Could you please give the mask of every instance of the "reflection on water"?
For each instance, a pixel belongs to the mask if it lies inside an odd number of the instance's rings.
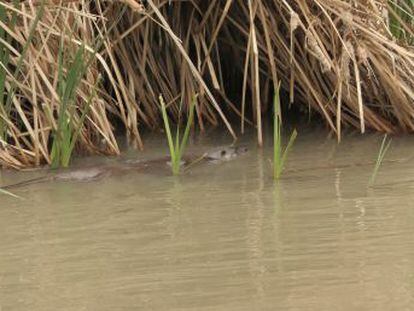
[[[366,189],[381,137],[349,137],[340,145],[316,132],[302,133],[291,154],[284,179],[276,186],[271,179],[270,147],[258,152],[252,141],[250,153],[232,162],[218,165],[198,165],[187,175],[176,178],[149,173],[114,177],[93,183],[55,183],[41,184],[19,189],[16,193],[28,199],[20,201],[0,196],[0,310],[412,310],[414,303],[414,205],[414,181],[414,160],[409,160],[413,151],[408,138],[395,139],[387,158],[400,161],[384,163],[377,180],[378,188]],[[23,177],[5,173],[2,182],[10,182]],[[153,147],[164,143],[155,139]],[[205,147],[213,144],[213,140],[204,142]],[[162,154],[160,147],[152,153]]]

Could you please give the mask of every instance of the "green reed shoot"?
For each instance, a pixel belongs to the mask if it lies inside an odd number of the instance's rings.
[[[88,68],[96,58],[95,56],[97,52],[103,45],[106,37],[101,34],[92,43],[92,51],[87,51],[83,43],[76,52],[72,61],[66,59],[71,57],[72,53],[70,52],[65,55],[64,42],[64,38],[62,37],[58,55],[58,93],[60,101],[57,128],[54,133],[51,154],[52,164],[52,168],[56,168],[60,166],[65,167],[69,166],[75,145],[82,128],[91,104],[96,95],[96,90],[100,81],[100,77],[97,78],[89,96],[85,102],[83,107],[79,110],[79,104],[76,103],[77,97],[77,90],[82,84],[82,80]],[[121,17],[123,13],[107,28],[108,33],[113,29]],[[76,120],[75,116],[77,109],[80,113]]]
[[[414,29],[414,0],[389,0],[388,3],[390,12],[389,13],[389,26],[390,30],[394,37],[400,40],[403,40],[410,45],[414,44],[414,37],[413,33]]]
[[[278,88],[275,92],[274,99],[274,127],[273,140],[274,138],[273,146],[274,150],[273,159],[273,176],[275,180],[278,180],[282,174],[289,150],[291,149],[297,136],[296,128],[291,134],[288,143],[284,151],[282,151],[282,136],[281,132],[282,124],[281,119],[280,96],[280,82]]]
[[[196,103],[197,96],[194,96],[193,100],[191,104],[189,113],[183,137],[180,139],[180,124],[177,125],[175,140],[172,135],[172,130],[170,126],[169,120],[166,109],[166,106],[163,98],[160,95],[159,99],[161,106],[162,115],[164,123],[168,144],[170,153],[171,161],[171,166],[173,175],[178,175],[180,172],[182,156],[183,156],[187,143],[191,126],[194,116],[194,111]]]
[[[78,106],[76,103],[77,97],[77,88],[81,85],[83,76],[86,72],[88,64],[86,57],[85,45],[81,45],[77,51],[72,62],[65,60],[63,39],[62,37],[58,57],[58,92],[60,103],[57,123],[57,127],[54,132],[51,152],[52,168],[63,167],[69,167],[71,156],[91,103],[95,93],[93,89],[89,98],[85,103],[80,112],[80,116],[75,122],[75,117]]]
[[[0,53],[0,113],[4,115],[0,120],[0,137],[5,138],[7,129],[6,122],[3,122],[3,118],[7,119],[9,117],[12,105],[12,101],[16,91],[16,83],[19,79],[18,76],[24,64],[24,60],[31,44],[37,28],[37,26],[44,12],[44,6],[45,0],[42,0],[39,8],[29,30],[29,34],[23,46],[20,54],[13,66],[14,70],[11,74],[10,85],[8,91],[6,88],[6,83],[9,65],[11,64],[10,51],[7,45],[12,45],[12,37],[4,29],[0,27]],[[6,8],[0,4],[0,21],[8,26],[12,30],[14,29],[17,22],[17,13],[13,11],[10,18],[7,15]],[[13,4],[17,7],[20,1],[14,0]],[[7,97],[3,95],[7,93]]]
[[[0,27],[0,63],[2,64],[0,67],[0,108],[4,109],[5,96],[6,92],[6,86],[7,68],[9,67],[10,55],[10,51],[8,47],[7,47],[5,43],[10,45],[11,41],[11,37],[5,30],[5,29]],[[15,19],[11,18],[9,21],[6,10],[3,6],[0,5],[0,22],[8,26],[12,29],[14,29]],[[13,14],[16,16],[16,13]]]
[[[378,173],[380,167],[382,163],[386,153],[388,150],[390,146],[392,140],[391,139],[387,141],[387,135],[384,135],[381,145],[373,171],[369,182],[369,186],[372,186],[374,183]]]

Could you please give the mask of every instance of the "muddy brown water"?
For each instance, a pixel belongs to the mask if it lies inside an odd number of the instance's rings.
[[[257,151],[253,137],[244,139],[251,149],[247,155],[228,163],[196,166],[188,174],[175,178],[163,172],[116,176],[91,183],[45,183],[18,189],[14,192],[26,199],[20,201],[0,195],[0,310],[319,310],[414,310],[414,158],[413,137],[395,138],[386,159],[395,161],[383,164],[377,179],[377,187],[370,189],[366,187],[374,165],[353,165],[374,160],[381,141],[379,135],[349,136],[339,145],[323,131],[300,134],[291,154],[284,179],[276,187],[271,178],[270,147]],[[164,154],[164,141],[156,137],[148,142],[150,150],[139,156],[150,158]],[[1,183],[9,183],[20,180],[28,174],[3,172]],[[228,138],[214,137],[201,142],[203,148],[227,142]],[[84,159],[76,164],[87,164],[116,159]]]

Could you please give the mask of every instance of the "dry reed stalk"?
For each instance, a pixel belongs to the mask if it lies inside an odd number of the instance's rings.
[[[103,24],[104,20],[91,13],[81,5],[73,3],[69,3],[64,6],[47,8],[34,29],[32,26],[39,8],[30,3],[15,7],[10,4],[1,3],[7,14],[6,19],[8,26],[12,26],[11,21],[13,13],[18,23],[13,27],[4,27],[9,38],[22,46],[28,41],[28,48],[18,72],[14,75],[8,70],[5,87],[10,92],[14,83],[17,90],[11,100],[11,114],[2,109],[0,116],[6,127],[6,133],[2,141],[0,152],[0,161],[3,166],[10,166],[16,168],[38,165],[42,163],[50,163],[50,141],[52,132],[57,128],[56,119],[60,104],[57,92],[57,78],[58,66],[57,59],[60,37],[64,37],[67,61],[70,62],[71,54],[82,44],[86,44],[88,50],[93,51],[92,45],[96,39],[93,35],[95,29],[99,24]],[[79,149],[111,154],[119,152],[111,124],[107,117],[107,110],[100,100],[96,99],[91,105],[92,109],[82,127],[79,139]],[[73,113],[73,121],[75,125],[80,119],[81,108],[89,96],[91,88],[95,83],[98,76],[98,58],[89,68],[78,90],[77,103],[79,109]],[[3,51],[8,48],[11,55],[9,68],[13,68],[21,54],[20,48],[12,49],[4,43]],[[33,40],[27,40],[30,31],[34,32]]]
[[[242,133],[251,118],[257,128],[258,142],[263,142],[261,114],[269,114],[268,107],[278,80],[289,95],[289,105],[297,105],[317,112],[340,140],[343,125],[358,127],[362,133],[367,129],[388,132],[399,130],[414,131],[414,49],[405,38],[413,38],[413,23],[400,18],[388,0],[351,2],[343,0],[215,0],[211,1],[125,0],[119,2],[97,1],[50,0],[46,1],[26,1],[16,7],[8,1],[0,3],[7,15],[6,22],[0,18],[0,27],[7,35],[0,37],[0,52],[7,50],[10,55],[9,62],[1,67],[6,76],[5,91],[15,90],[10,113],[0,108],[0,119],[7,128],[6,136],[0,140],[0,164],[17,168],[50,163],[52,135],[57,126],[57,112],[59,108],[57,59],[60,39],[64,38],[67,61],[83,43],[94,57],[77,91],[76,110],[73,117],[74,123],[81,127],[77,148],[78,152],[116,154],[120,153],[115,136],[116,124],[122,123],[131,144],[142,148],[144,143],[140,131],[143,127],[154,129],[163,126],[157,97],[161,94],[165,98],[170,116],[176,122],[188,112],[192,94],[200,93],[194,119],[202,130],[208,125],[225,124],[231,134],[235,137],[230,118],[240,118]],[[47,4],[15,76],[14,71],[27,41],[39,7],[43,2]],[[100,71],[103,78],[96,91],[98,95],[92,102],[84,123],[80,124],[82,108],[99,76]],[[405,35],[396,39],[390,30],[390,18],[398,20]],[[104,39],[98,51],[93,50],[98,37]],[[15,27],[10,24],[13,14],[16,19]],[[413,12],[412,8],[404,6],[404,10]]]

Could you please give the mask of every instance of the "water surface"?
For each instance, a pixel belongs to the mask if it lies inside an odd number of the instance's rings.
[[[45,183],[19,189],[14,192],[27,199],[20,201],[0,195],[0,310],[319,310],[414,310],[414,158],[414,149],[411,137],[395,138],[383,165],[374,188],[366,188],[382,138],[378,135],[364,136],[349,136],[339,145],[324,132],[302,132],[290,156],[283,180],[277,186],[272,180],[270,163],[271,149],[256,150],[253,137],[243,139],[251,147],[248,154],[234,161],[217,165],[201,164],[177,179],[162,172],[118,176],[91,183]],[[147,142],[149,150],[138,156],[146,159],[165,154],[163,139],[155,138]],[[212,137],[196,143],[203,149],[228,142],[226,137]],[[41,173],[22,174],[4,172],[1,183],[9,183]],[[93,158],[77,161],[76,165],[118,160]],[[125,157],[134,157],[132,150]]]

